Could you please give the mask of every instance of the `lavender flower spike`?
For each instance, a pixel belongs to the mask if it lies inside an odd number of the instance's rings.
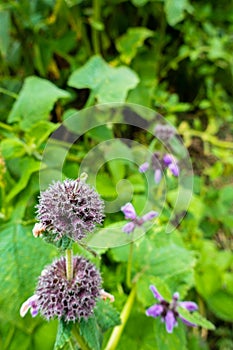
[[[198,308],[197,304],[191,301],[179,301],[179,293],[173,293],[173,297],[171,302],[166,301],[163,297],[158,291],[155,286],[151,285],[150,288],[154,296],[159,302],[159,303],[153,305],[146,310],[146,315],[156,318],[156,317],[161,316],[161,320],[165,323],[166,329],[168,333],[172,333],[174,328],[178,323],[178,317],[185,324],[189,326],[195,327],[197,324],[192,323],[181,316],[178,311],[179,306],[186,309],[191,312],[197,310]]]
[[[128,234],[134,231],[134,230],[138,225],[138,227],[142,226],[145,222],[152,220],[154,217],[158,216],[158,213],[154,211],[151,211],[145,214],[144,216],[140,217],[137,216],[135,209],[131,203],[126,203],[122,208],[121,206],[121,211],[124,213],[125,217],[125,219],[130,219],[131,221],[124,225],[122,229],[122,231]]]

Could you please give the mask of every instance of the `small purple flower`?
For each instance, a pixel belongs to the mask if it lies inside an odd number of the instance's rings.
[[[154,130],[155,136],[161,140],[161,141],[168,142],[176,133],[175,129],[171,126],[169,125],[157,124]]]
[[[23,317],[25,316],[29,309],[31,309],[30,310],[32,317],[34,317],[38,314],[39,310],[38,303],[38,296],[36,295],[32,295],[34,296],[29,297],[22,305],[20,309],[20,316]]]
[[[149,162],[147,162],[143,163],[139,168],[139,172],[144,173],[150,168],[154,171],[154,180],[156,184],[159,184],[162,178],[163,172],[165,169],[169,169],[172,174],[177,177],[179,176],[179,168],[178,163],[174,156],[171,154],[163,154],[160,152],[154,152],[151,158],[150,164]]]
[[[149,165],[150,166],[148,162],[146,162],[142,164],[139,168],[139,172],[143,173],[147,171],[149,169]]]
[[[174,176],[179,176],[179,167],[178,167],[176,159],[170,154],[165,154],[163,158],[164,163]]]
[[[159,302],[159,303],[153,305],[146,310],[146,315],[156,318],[156,317],[161,316],[161,320],[165,323],[167,332],[172,334],[174,326],[177,326],[177,319],[180,318],[183,323],[189,326],[195,327],[197,325],[190,322],[181,316],[177,310],[179,306],[191,312],[197,310],[198,308],[197,304],[191,301],[179,301],[179,293],[177,292],[173,294],[173,297],[171,302],[166,301],[161,295],[153,284],[150,288],[154,296]]]
[[[154,211],[151,211],[142,216],[143,217],[138,217],[136,213],[135,209],[131,203],[126,203],[122,208],[121,206],[121,210],[124,214],[126,219],[128,219],[132,220],[122,227],[123,232],[124,232],[128,234],[132,232],[133,232],[136,227],[136,226],[140,226],[144,224],[145,222],[153,219],[153,218],[158,216],[158,213]]]

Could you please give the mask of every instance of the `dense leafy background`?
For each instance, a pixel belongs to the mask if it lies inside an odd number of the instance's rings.
[[[128,348],[148,350],[152,349],[229,350],[233,348],[232,330],[233,290],[232,220],[233,182],[233,102],[232,98],[233,56],[233,7],[230,1],[156,1],[151,0],[111,1],[54,0],[16,1],[0,1],[0,98],[0,138],[1,144],[0,167],[0,217],[1,221],[0,244],[1,253],[0,334],[0,348],[6,350],[53,349],[56,336],[57,322],[46,323],[41,319],[19,318],[19,309],[22,302],[33,293],[38,273],[58,254],[56,249],[32,237],[31,233],[39,189],[39,170],[44,170],[48,183],[61,175],[59,159],[54,159],[54,153],[61,155],[66,154],[67,142],[53,141],[51,156],[47,155],[47,164],[40,161],[47,139],[72,112],[98,103],[115,102],[131,102],[155,109],[177,128],[191,156],[194,169],[194,192],[187,215],[177,229],[169,236],[162,233],[173,202],[174,183],[169,191],[164,213],[157,228],[150,230],[147,236],[137,242],[133,257],[133,276],[139,276],[133,309],[117,348],[119,350]],[[188,330],[181,325],[171,337],[166,335],[162,324],[146,317],[143,311],[155,301],[147,288],[153,282],[169,293],[179,290],[183,299],[191,298],[199,304],[200,312],[217,326],[212,332],[204,329]],[[87,133],[78,144],[73,145],[63,167],[63,176],[75,178],[82,160],[91,145],[115,137],[127,137],[148,145],[151,139],[137,129],[123,126],[114,131],[103,126]],[[125,275],[129,246],[102,251],[101,267],[105,289],[116,295],[115,307],[120,311],[128,297],[129,289],[125,282]],[[140,209],[140,202],[144,194],[144,179],[119,159],[108,163],[97,179],[98,189],[104,199],[116,198],[116,182],[126,177],[133,183],[135,207]],[[120,213],[106,218],[106,226],[124,218]],[[108,330],[103,340],[106,345],[109,334]]]

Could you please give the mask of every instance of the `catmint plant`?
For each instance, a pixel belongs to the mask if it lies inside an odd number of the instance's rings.
[[[196,327],[196,324],[189,321],[180,315],[178,309],[179,306],[191,312],[195,311],[199,308],[196,303],[191,301],[179,301],[179,293],[177,292],[174,293],[171,302],[166,301],[163,297],[158,291],[154,285],[151,285],[150,288],[154,296],[159,302],[155,304],[146,310],[146,315],[154,318],[161,317],[161,321],[165,322],[166,329],[168,333],[172,333],[174,328],[174,327],[178,325],[178,318],[185,324],[189,326]]]

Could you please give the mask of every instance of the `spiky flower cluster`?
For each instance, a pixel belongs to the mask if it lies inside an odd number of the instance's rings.
[[[100,297],[101,289],[101,277],[99,272],[94,265],[84,258],[76,255],[73,259],[73,278],[69,281],[66,275],[66,261],[64,257],[57,260],[43,270],[39,278],[37,287],[35,293],[36,298],[34,297],[37,309],[47,320],[57,317],[59,319],[63,318],[66,321],[74,321],[89,317],[92,313],[96,303],[97,298]]]
[[[68,179],[62,182],[58,181],[53,183],[49,188],[40,194],[39,203],[37,206],[37,218],[40,222],[42,229],[40,233],[46,237],[47,231],[49,234],[49,240],[51,243],[59,240],[65,235],[74,240],[78,241],[85,237],[87,233],[93,231],[96,224],[101,224],[103,217],[103,212],[104,204],[97,192],[83,181],[81,179],[73,180]]]

